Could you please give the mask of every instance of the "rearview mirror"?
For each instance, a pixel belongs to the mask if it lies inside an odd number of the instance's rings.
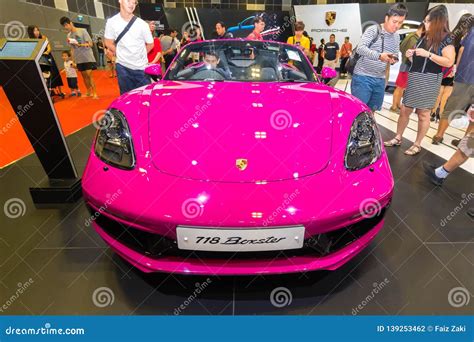
[[[155,81],[160,80],[162,77],[162,68],[160,64],[151,64],[145,68],[144,72],[148,75]]]

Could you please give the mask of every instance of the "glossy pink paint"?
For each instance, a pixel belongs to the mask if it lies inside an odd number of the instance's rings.
[[[136,166],[133,170],[122,170],[109,166],[97,158],[92,150],[82,181],[85,201],[94,211],[108,203],[104,215],[140,229],[176,239],[176,225],[189,225],[206,227],[263,228],[292,225],[304,225],[306,237],[344,227],[360,220],[360,205],[369,198],[386,207],[391,200],[394,182],[385,152],[374,164],[359,171],[347,171],[344,166],[344,157],[350,128],[356,116],[368,108],[350,95],[318,83],[185,82],[161,81],[133,91],[117,99],[111,106],[122,111],[126,116],[134,143]],[[132,264],[147,273],[152,271],[204,274],[242,274],[284,273],[323,269],[336,269],[360,252],[376,235],[383,225],[383,220],[365,235],[346,247],[323,258],[305,256],[286,259],[253,261],[205,260],[201,261],[172,258],[151,259],[134,251],[111,238],[94,222],[95,229],[113,249]],[[241,172],[235,165],[238,158],[248,159],[248,167]],[[199,209],[190,215],[184,205],[195,200]],[[275,121],[275,112],[280,113],[285,121]],[[110,196],[119,190],[120,194],[110,202]]]

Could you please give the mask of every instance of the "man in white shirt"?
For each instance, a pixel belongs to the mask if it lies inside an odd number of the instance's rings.
[[[150,78],[143,72],[148,63],[147,54],[153,47],[153,38],[148,25],[144,20],[136,17],[126,33],[122,35],[121,39],[116,43],[117,39],[134,17],[133,13],[137,4],[137,0],[119,0],[120,6],[120,13],[107,20],[104,37],[104,41],[108,51],[116,56],[116,68],[120,90],[121,94],[150,83]]]

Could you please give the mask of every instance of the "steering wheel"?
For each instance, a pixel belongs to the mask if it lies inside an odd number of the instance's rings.
[[[224,76],[219,70],[215,69],[204,69],[206,70],[201,70],[196,72],[192,77],[189,78],[192,80],[203,80],[208,79],[221,80],[225,80]]]

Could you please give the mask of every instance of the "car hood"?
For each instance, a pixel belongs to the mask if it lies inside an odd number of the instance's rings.
[[[163,81],[155,84],[150,94],[149,108],[149,138],[153,165],[162,172],[183,178],[217,182],[255,182],[276,181],[302,177],[319,172],[327,166],[331,152],[332,116],[330,88],[316,83],[184,82]]]

